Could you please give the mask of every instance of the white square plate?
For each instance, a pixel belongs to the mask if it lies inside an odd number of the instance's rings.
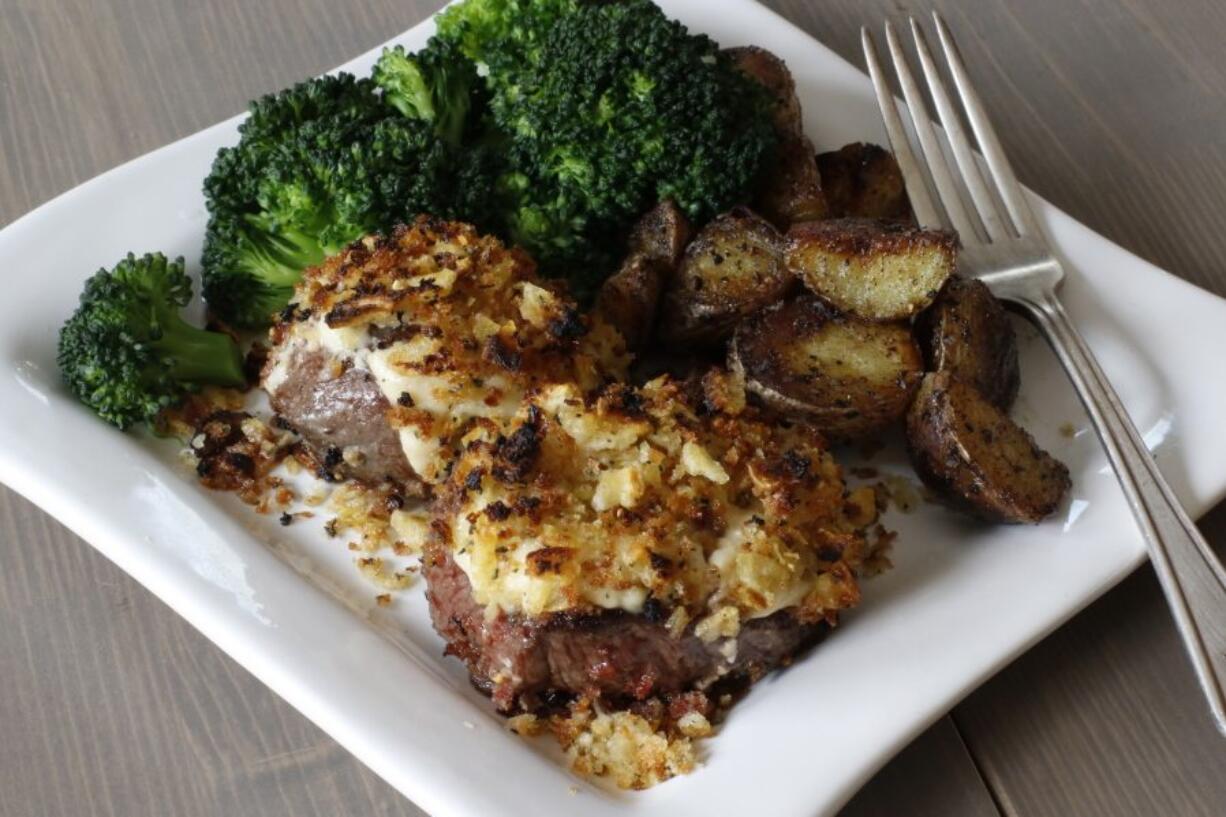
[[[900,531],[894,570],[867,583],[864,602],[814,654],[759,684],[705,747],[706,763],[698,772],[643,793],[615,792],[574,779],[545,742],[529,743],[507,733],[429,626],[421,593],[409,593],[388,611],[372,609],[374,591],[361,584],[342,545],[306,524],[284,529],[225,496],[205,492],[176,462],[173,444],[114,431],[76,404],[60,384],[54,361],[56,330],[72,309],[84,278],[132,249],[198,258],[206,218],[200,188],[217,148],[236,140],[236,118],[131,162],[65,194],[0,232],[6,297],[0,305],[0,479],[51,513],[145,585],[216,643],[434,817],[561,814],[686,816],[716,814],[812,815],[833,812],[892,754],[976,685],[1133,569],[1143,558],[1143,545],[1084,415],[1052,358],[1033,333],[1023,333],[1023,392],[1016,413],[1074,472],[1072,499],[1056,518],[1037,528],[985,527],[928,506],[887,520]],[[1154,268],[1036,199],[1041,219],[1070,266],[1064,297],[1182,499],[1195,516],[1220,499],[1226,486],[1225,380],[1219,355],[1226,346],[1226,302]],[[868,81],[859,71],[773,13],[747,0],[682,0],[660,0],[665,11],[728,46],[757,43],[785,57],[797,77],[811,137],[824,150],[857,140],[884,141]],[[433,28],[426,22],[395,40],[412,48],[423,44]],[[373,51],[344,67],[364,74],[377,56]],[[886,453],[878,464],[906,474],[898,453]]]

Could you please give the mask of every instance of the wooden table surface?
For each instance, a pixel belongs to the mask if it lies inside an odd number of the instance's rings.
[[[91,548],[14,493],[0,488],[0,816],[95,815],[110,817],[421,815],[414,807]],[[1226,6],[1217,0],[769,0],[772,7],[858,64],[858,26],[936,6],[952,24],[1023,181],[1088,225],[1147,259],[1211,291],[1226,293]],[[1226,742],[1214,733],[1151,570],[1146,566],[960,704],[877,775],[848,806],[844,814],[978,817],[993,815],[1221,815],[1226,813]],[[442,4],[432,0],[0,0],[0,225],[102,171],[241,110],[249,98],[329,68],[411,26]],[[1226,503],[1201,520],[1202,530],[1221,553],[1226,546]]]

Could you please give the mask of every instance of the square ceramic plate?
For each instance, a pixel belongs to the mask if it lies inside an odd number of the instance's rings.
[[[44,206],[0,232],[0,268],[8,271],[0,314],[0,479],[54,515],[124,569],[434,817],[555,814],[663,816],[745,813],[806,816],[833,812],[892,754],[971,689],[1126,574],[1143,559],[1142,543],[1082,412],[1051,357],[1032,334],[1023,334],[1023,394],[1015,414],[1073,469],[1073,496],[1057,517],[1036,528],[983,527],[928,506],[887,520],[900,531],[893,571],[867,583],[863,605],[813,655],[758,685],[705,747],[701,770],[643,793],[615,792],[571,777],[549,745],[510,736],[431,631],[420,592],[406,593],[390,610],[372,609],[374,591],[362,585],[341,545],[306,525],[283,529],[226,496],[207,493],[177,463],[171,443],[115,432],[74,402],[59,383],[54,361],[56,329],[73,307],[84,277],[135,249],[198,258],[206,218],[199,187],[217,148],[236,140],[234,119],[117,168]],[[1218,501],[1226,487],[1225,378],[1215,377],[1226,342],[1226,302],[1159,271],[1036,199],[1042,220],[1070,264],[1065,298],[1182,499],[1196,515]],[[796,74],[812,138],[824,149],[857,140],[884,141],[867,78],[814,40],[751,0],[722,0],[715,15],[708,0],[660,0],[666,11],[728,46],[755,43],[780,53]],[[427,22],[395,40],[418,48],[432,31]],[[886,452],[876,464],[905,475],[900,456]],[[366,73],[377,54],[373,51],[345,67]]]

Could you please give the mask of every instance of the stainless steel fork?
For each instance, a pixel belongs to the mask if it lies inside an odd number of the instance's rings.
[[[939,14],[934,13],[935,26],[959,101],[985,161],[990,188],[920,26],[913,17],[910,21],[915,47],[957,171],[948,162],[894,25],[886,24],[887,43],[925,164],[921,165],[912,147],[869,30],[862,29],[863,47],[888,136],[903,175],[914,213],[922,226],[957,230],[963,245],[959,269],[984,281],[997,296],[1018,305],[1047,338],[1077,391],[1104,446],[1149,549],[1150,555],[1219,730],[1226,736],[1226,572],[1175,497],[1095,357],[1055,295],[1065,273],[1043,235],[970,80],[951,33]],[[937,197],[930,191],[925,167]]]

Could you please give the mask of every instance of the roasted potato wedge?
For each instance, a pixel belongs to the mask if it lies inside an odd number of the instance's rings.
[[[796,273],[808,288],[843,311],[871,320],[894,320],[908,318],[930,305],[955,269],[957,240],[951,233],[925,230],[900,223],[848,218],[807,222],[793,226],[788,233],[787,266]]]
[[[949,280],[932,306],[919,315],[916,324],[916,335],[925,354],[928,369],[932,371],[949,371],[957,378],[973,386],[990,402],[1006,412],[1016,397],[1020,383],[1017,342],[1015,332],[1004,307],[981,281],[954,277]]]
[[[681,265],[666,290],[662,302],[658,333],[665,342],[715,343],[727,338],[740,320],[781,299],[794,285],[794,278],[786,269],[783,256],[783,236],[769,222],[745,208],[738,208],[713,220],[702,229],[686,250]]]
[[[739,325],[729,351],[729,368],[744,378],[747,389],[777,411],[803,418],[831,437],[842,440],[856,439],[877,432],[902,418],[923,375],[923,359],[906,323],[870,322],[841,314],[812,295],[802,294]]]
[[[906,435],[911,462],[923,481],[951,504],[976,516],[994,522],[1037,523],[1055,512],[1071,484],[1067,467],[1037,446],[1032,437],[973,387],[957,379],[950,371],[927,374],[907,414]]]
[[[627,257],[618,271],[604,282],[597,296],[595,310],[607,322],[619,330],[632,351],[641,350],[652,335],[661,294],[666,284],[674,275],[690,240],[691,230],[688,220],[678,206],[671,200],[666,200],[650,210],[638,222],[631,232]]]
[[[776,129],[781,134],[799,135],[803,133],[802,111],[793,76],[783,60],[768,50],[755,46],[728,48],[725,53],[729,56],[736,67],[762,85],[775,101],[773,116]]]
[[[643,348],[652,335],[660,296],[664,283],[671,274],[662,261],[637,252],[625,260],[618,271],[603,283],[596,299],[595,312],[620,332],[630,350],[637,351]]]
[[[669,268],[677,267],[692,236],[692,228],[686,216],[673,200],[669,199],[658,204],[640,218],[631,232],[629,242],[629,256],[639,254],[651,259],[664,262]]]
[[[774,101],[773,122],[780,139],[776,160],[764,173],[759,185],[759,192],[755,205],[763,215],[782,230],[796,222],[826,218],[828,211],[812,143],[804,134],[801,107],[792,74],[782,59],[765,49],[751,46],[726,50],[736,66],[764,87]]]
[[[851,143],[838,150],[819,154],[816,159],[830,218],[853,217],[900,220],[911,220],[910,206],[901,172],[892,154],[880,146],[869,143]]]
[[[784,230],[794,223],[827,218],[828,210],[812,144],[804,135],[793,135],[781,139],[774,165],[763,176],[757,198],[757,206],[760,212],[777,226]]]
[[[663,375],[667,375],[674,380],[681,382],[700,380],[705,373],[714,368],[723,368],[726,356],[725,350],[717,347],[699,346],[678,350],[665,348],[658,344],[650,344],[634,359],[629,372],[630,381],[636,385],[642,385]]]

